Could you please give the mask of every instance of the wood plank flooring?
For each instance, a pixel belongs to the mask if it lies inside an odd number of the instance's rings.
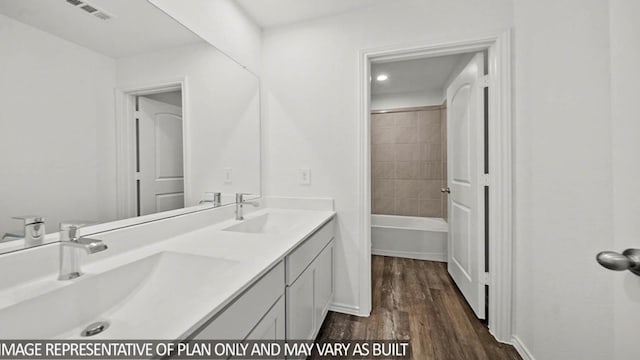
[[[448,274],[444,263],[380,256],[372,256],[372,278],[373,284],[372,315],[367,318],[329,312],[316,340],[321,341],[376,340],[409,340],[411,345],[412,359],[480,360],[521,360],[520,356],[512,346],[499,343],[495,340],[483,323],[477,319]]]

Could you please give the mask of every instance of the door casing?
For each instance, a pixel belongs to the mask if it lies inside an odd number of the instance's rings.
[[[359,305],[355,308],[340,307],[333,305],[332,309],[361,316],[369,316],[371,312],[372,297],[371,274],[371,156],[369,115],[370,111],[370,74],[371,62],[423,58],[482,51],[488,51],[489,86],[491,94],[489,98],[489,174],[489,253],[489,295],[490,301],[489,308],[490,318],[488,324],[489,330],[499,342],[512,343],[513,254],[513,220],[512,187],[513,171],[512,160],[513,156],[512,139],[512,90],[511,29],[507,31],[482,37],[453,42],[436,43],[432,42],[378,49],[361,50],[358,55],[359,71],[358,88],[359,96],[358,135],[357,143],[358,161],[358,205],[361,255],[359,259]]]

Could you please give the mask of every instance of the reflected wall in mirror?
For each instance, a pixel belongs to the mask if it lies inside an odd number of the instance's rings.
[[[221,192],[223,204],[233,202],[235,192],[260,194],[260,141],[259,90],[257,77],[145,0],[93,0],[83,1],[0,0],[0,122],[0,156],[3,170],[0,179],[0,235],[6,233],[5,242],[23,234],[23,223],[11,217],[37,213],[45,218],[46,233],[56,232],[60,221],[80,218],[85,222],[101,223],[193,205],[211,197],[204,193]]]

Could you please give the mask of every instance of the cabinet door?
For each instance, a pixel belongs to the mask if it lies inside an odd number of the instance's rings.
[[[291,286],[287,287],[287,339],[300,340],[312,340],[315,333],[315,328],[314,319],[315,315],[314,298],[314,285],[315,269],[310,265],[297,279]]]
[[[251,332],[247,337],[246,340],[265,340],[270,341],[285,340],[285,306],[284,295],[275,304]]]
[[[316,322],[315,320],[316,331],[318,331],[322,324],[327,313],[328,309],[333,297],[334,281],[334,276],[333,271],[334,265],[333,242],[326,247],[314,261],[315,273],[314,289],[315,299],[315,310]]]

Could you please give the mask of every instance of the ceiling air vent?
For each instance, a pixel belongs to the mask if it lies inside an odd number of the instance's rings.
[[[99,11],[93,14],[93,15],[103,20],[107,20],[111,19],[111,16],[101,11]]]
[[[77,0],[66,0],[66,2],[82,10],[86,13],[96,17],[97,18],[103,20],[108,20],[113,18],[113,16],[107,12],[93,5],[92,5],[85,1]]]
[[[87,12],[91,14],[99,10],[90,5],[87,4],[80,7],[80,8]]]

